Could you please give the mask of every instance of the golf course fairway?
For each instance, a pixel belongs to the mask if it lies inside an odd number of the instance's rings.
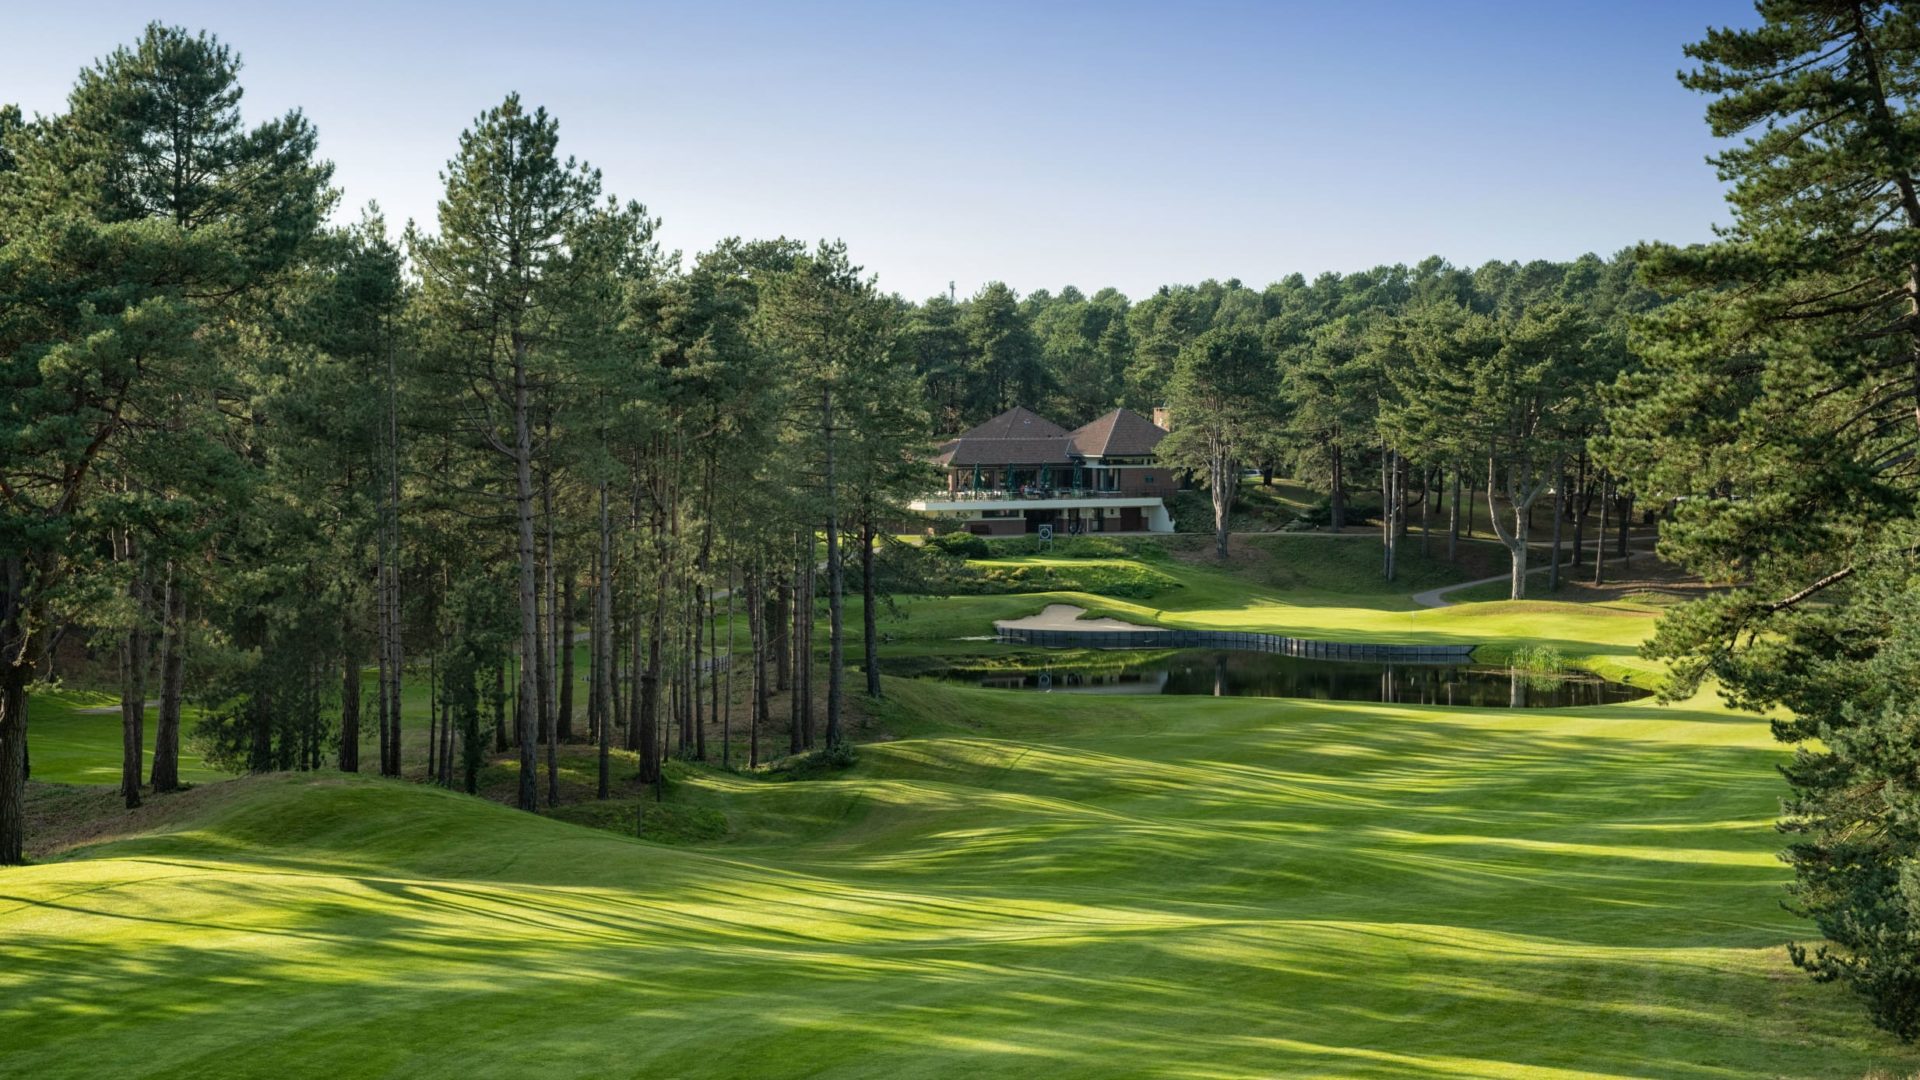
[[[725,819],[720,839],[670,846],[536,816],[416,783],[318,772],[208,783],[166,802],[150,825],[0,876],[0,1077],[69,1077],[962,1077],[1860,1077],[1877,1068],[1905,1076],[1920,1058],[1867,1026],[1844,992],[1812,984],[1789,966],[1784,944],[1810,935],[1783,907],[1775,746],[1763,721],[1726,712],[1713,698],[1536,711],[1276,700],[1042,695],[889,678],[881,718],[891,739],[862,745],[851,769],[793,781],[688,766],[668,797]],[[1652,614],[1622,606],[1492,604],[1366,615],[1358,599],[1336,622],[1507,640],[1534,615],[1554,642],[1586,640],[1623,670],[1656,672],[1621,644],[1651,630]],[[1258,621],[1227,611],[1194,622]]]

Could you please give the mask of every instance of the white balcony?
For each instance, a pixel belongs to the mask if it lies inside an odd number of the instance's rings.
[[[970,520],[987,518],[987,511],[1079,510],[1083,511],[1128,508],[1140,509],[1148,532],[1169,533],[1173,531],[1171,518],[1161,497],[1121,495],[1117,493],[1088,491],[1079,493],[1061,490],[1040,496],[1011,494],[1002,491],[960,492],[939,492],[908,503],[910,509],[943,517]],[[1117,522],[1118,517],[1106,517],[1106,522]]]

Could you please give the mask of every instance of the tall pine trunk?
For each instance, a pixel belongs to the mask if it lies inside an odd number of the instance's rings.
[[[1552,553],[1549,571],[1549,592],[1556,591],[1559,587],[1562,550],[1562,524],[1564,513],[1566,478],[1563,471],[1556,477],[1553,510]]]
[[[377,558],[375,598],[376,701],[378,773],[387,775],[390,758],[389,744],[391,736],[390,702],[387,693],[391,653],[387,642],[390,626],[386,611],[388,599],[386,584],[384,528],[380,545],[380,553]]]
[[[120,560],[129,566],[131,576],[127,593],[136,623],[122,638],[120,649],[120,679],[122,730],[122,765],[121,794],[128,809],[140,807],[143,778],[144,733],[147,656],[147,633],[143,626],[149,609],[145,575],[139,564],[139,551],[130,531],[123,529],[120,534]]]
[[[1424,464],[1421,469],[1421,491],[1420,495],[1421,515],[1421,555],[1423,559],[1431,559],[1431,521],[1433,501],[1433,468]]]
[[[560,655],[560,668],[558,694],[557,737],[558,742],[571,742],[574,736],[573,721],[576,676],[574,639],[576,632],[574,582],[574,570],[570,566],[561,574],[560,630],[557,643]]]
[[[1450,562],[1457,562],[1459,541],[1461,532],[1461,498],[1462,492],[1461,467],[1457,462],[1452,468],[1451,494],[1448,507],[1449,519],[1449,527],[1447,557]]]
[[[759,761],[759,735],[769,722],[768,652],[769,616],[764,594],[767,590],[764,569],[757,564],[752,571],[752,582],[748,595],[749,627],[752,644],[754,677],[752,693],[753,699],[749,715],[749,769],[757,768]]]
[[[879,668],[877,622],[877,590],[875,582],[875,546],[876,532],[870,505],[863,517],[861,536],[864,668],[867,694],[876,700],[883,695]]]
[[[399,576],[400,530],[400,450],[397,395],[398,382],[395,350],[390,343],[387,350],[387,412],[386,467],[381,566],[384,572],[381,584],[384,600],[382,607],[383,679],[381,688],[386,735],[382,745],[381,774],[397,777],[401,772],[403,718],[402,687],[404,652],[400,635],[403,627]]]
[[[1400,511],[1399,474],[1396,455],[1391,449],[1382,449],[1382,518],[1383,540],[1383,570],[1385,581],[1390,582],[1395,581],[1398,538],[1397,517]]]
[[[1600,511],[1597,529],[1592,583],[1597,586],[1604,583],[1604,561],[1606,550],[1610,496],[1606,479],[1602,476],[1597,479],[1600,489],[1599,503]]]
[[[726,600],[727,649],[725,671],[724,707],[720,714],[722,759],[723,767],[730,768],[731,709],[733,701],[733,687],[735,643],[734,601],[736,592],[739,587],[735,580],[737,565],[734,560],[732,543],[728,542],[728,570]]]
[[[1513,522],[1511,531],[1502,524],[1496,500],[1498,467],[1495,459],[1489,457],[1487,495],[1491,523],[1498,538],[1510,553],[1510,598],[1516,600],[1525,598],[1529,550],[1526,533],[1527,514],[1535,494],[1522,497],[1517,489],[1518,483],[1510,474],[1507,493]]]
[[[1230,517],[1239,479],[1237,463],[1223,445],[1217,445],[1212,448],[1209,459],[1209,484],[1215,520],[1216,557],[1223,561],[1228,559],[1230,551]]]
[[[150,780],[155,793],[171,792],[179,789],[179,756],[186,642],[185,595],[178,568],[169,563],[163,610],[162,644],[160,662],[161,691]],[[343,739],[346,725],[345,710],[343,705]]]
[[[766,601],[769,607],[765,617],[770,638],[769,645],[776,674],[774,689],[781,692],[789,690],[792,684],[792,661],[791,634],[793,614],[794,587],[788,579],[783,578],[773,583]]]
[[[799,604],[801,624],[796,643],[796,662],[800,665],[798,682],[800,691],[802,743],[804,748],[811,749],[815,744],[815,700],[813,691],[815,672],[815,658],[812,652],[812,644],[817,623],[815,545],[815,537],[812,529],[805,530],[803,546],[805,555],[801,577],[804,601]]]
[[[1331,467],[1330,496],[1330,526],[1333,532],[1340,532],[1345,528],[1346,508],[1344,466],[1343,452],[1340,443],[1336,440],[1330,443]]]
[[[347,643],[341,657],[342,671],[341,705],[342,711],[339,765],[342,772],[357,772],[359,768],[359,749],[362,695],[360,656],[350,619],[343,633],[343,640]]]
[[[610,798],[610,760],[613,681],[612,588],[611,578],[612,546],[606,481],[598,484],[598,543],[596,563],[594,632],[591,636],[593,656],[591,670],[594,681],[594,698],[598,701],[595,729],[597,748],[597,798]]]
[[[0,866],[17,865],[24,861],[24,793],[27,771],[27,686],[33,674],[29,652],[30,634],[25,602],[27,563],[20,553],[10,552],[0,557]]]
[[[1582,563],[1583,559],[1584,526],[1587,506],[1590,497],[1590,480],[1588,476],[1586,457],[1583,451],[1579,464],[1577,477],[1574,483],[1574,496],[1571,511],[1573,526],[1569,564],[1577,569]]]
[[[637,736],[641,758],[640,780],[643,784],[656,782],[660,775],[661,753],[660,706],[663,687],[666,619],[670,577],[665,548],[665,522],[656,515],[656,556],[659,560],[655,582],[655,601],[648,625],[646,670],[641,680],[640,696],[640,722]]]
[[[515,507],[518,572],[518,599],[522,672],[519,681],[519,777],[517,806],[531,813],[538,809],[537,764],[534,739],[540,713],[538,668],[542,651],[537,594],[538,571],[534,527],[535,516],[527,355],[527,348],[516,329],[513,344],[513,383],[512,416],[514,428]],[[535,665],[531,679],[525,668],[530,661]]]

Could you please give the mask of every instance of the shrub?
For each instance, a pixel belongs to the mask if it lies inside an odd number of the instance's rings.
[[[1176,531],[1181,532],[1210,533],[1214,530],[1213,508],[1210,494],[1195,488],[1178,492],[1164,500]]]
[[[987,542],[993,556],[969,556],[970,558],[1007,557],[1043,553],[1051,557],[1078,559],[1126,559],[1130,554],[1128,547],[1120,540],[1094,535],[1071,536],[1057,535],[1055,540],[1044,546],[1033,536],[1003,537]]]
[[[1180,586],[1176,579],[1159,570],[1129,562],[1090,562],[1081,565],[1063,566],[1021,563],[977,565],[979,577],[973,581],[960,583],[963,591],[974,594],[995,594],[1064,591],[1084,592],[1116,598],[1143,599]]]
[[[775,763],[769,768],[770,775],[783,780],[807,780],[852,767],[858,760],[857,750],[851,741],[843,739],[838,745],[826,746],[795,756],[791,756]]]
[[[928,546],[950,556],[968,559],[982,559],[991,557],[994,551],[986,538],[965,531],[957,531],[937,535],[929,539]]]
[[[891,542],[881,547],[875,558],[876,590],[883,596],[906,595],[949,595],[968,591],[967,584],[979,577],[962,556],[951,554],[930,542],[923,546]],[[856,557],[847,562],[847,587],[850,591],[862,588],[860,560]],[[967,537],[978,542],[979,537]]]

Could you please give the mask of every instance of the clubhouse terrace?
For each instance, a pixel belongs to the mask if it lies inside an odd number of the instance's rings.
[[[1164,501],[1180,486],[1174,473],[1157,462],[1156,451],[1167,430],[1128,408],[1116,409],[1072,432],[1022,407],[1015,407],[941,444],[933,462],[945,471],[947,489],[910,503],[910,508],[979,535],[1016,535],[1038,531],[1041,525],[1053,525],[1056,535],[1116,532],[1172,532],[1172,522]]]

